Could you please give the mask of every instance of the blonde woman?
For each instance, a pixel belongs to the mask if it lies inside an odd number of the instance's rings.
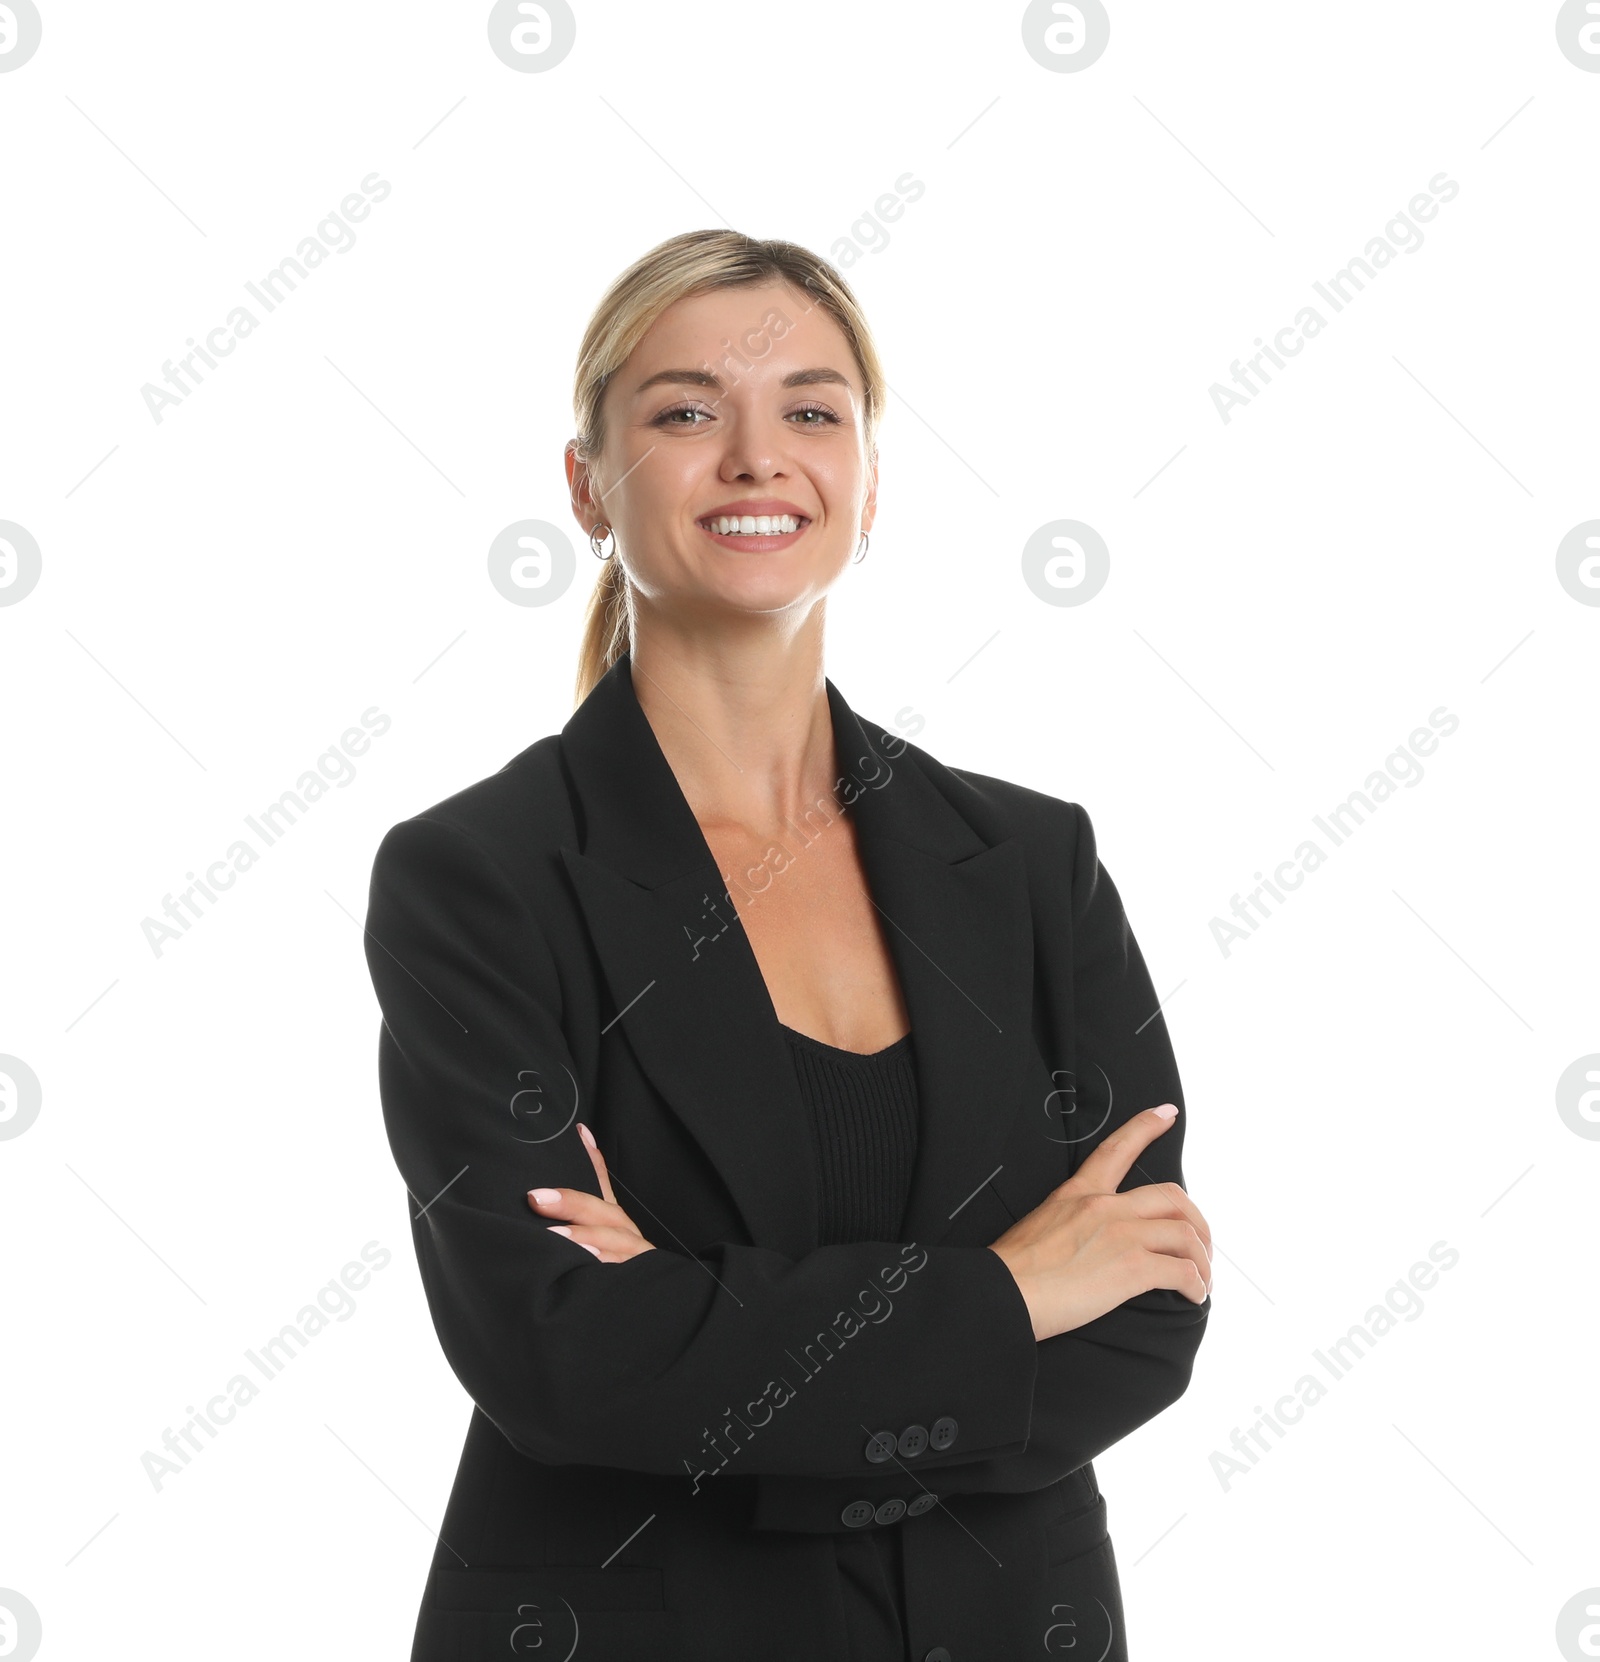
[[[476,1406],[421,1605],[412,1662],[540,1653],[632,1662],[974,1662],[1067,1651],[1104,1662],[1129,1656],[1112,1543],[1091,1460],[1182,1394],[1210,1311],[1210,1229],[1181,1184],[1182,1088],[1149,976],[1083,808],[1024,786],[949,766],[853,709],[823,670],[826,598],[870,545],[885,378],[863,314],[837,271],[802,247],[707,230],[663,242],[615,281],[584,334],[566,464],[574,512],[600,564],[571,719],[486,778],[389,830],[372,873],[367,959],[383,1011],[380,1078],[387,1135],[412,1201],[414,1243],[439,1342]]]

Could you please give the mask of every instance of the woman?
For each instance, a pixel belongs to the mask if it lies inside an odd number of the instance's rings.
[[[367,957],[384,1014],[379,1068],[387,1133],[411,1196],[415,1247],[439,1340],[476,1407],[421,1606],[413,1662],[538,1650],[557,1658],[961,1662],[1072,1650],[1094,1659],[1127,1657],[1114,1557],[1091,1459],[1182,1394],[1209,1311],[1209,1229],[1180,1185],[1181,1087],[1151,982],[1082,808],[1021,786],[949,767],[854,712],[822,670],[825,603],[874,519],[883,376],[864,318],[837,272],[801,247],[710,230],[662,243],[613,284],[583,339],[567,468],[574,510],[605,563],[589,616],[575,714],[496,773],[390,830],[374,862]]]

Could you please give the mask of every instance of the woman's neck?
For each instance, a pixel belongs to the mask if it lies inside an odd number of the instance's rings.
[[[814,614],[800,630],[783,640],[772,629],[752,630],[742,641],[723,632],[712,638],[640,629],[630,661],[634,693],[698,822],[710,830],[739,828],[756,837],[784,824],[834,789],[837,779],[834,737],[823,671],[821,619]]]

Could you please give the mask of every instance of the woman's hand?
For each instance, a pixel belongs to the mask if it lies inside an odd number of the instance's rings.
[[[1140,1153],[1175,1122],[1177,1108],[1168,1103],[1135,1116],[1091,1152],[1077,1172],[991,1245],[1011,1271],[1022,1292],[1039,1340],[1082,1326],[1138,1294],[1157,1288],[1177,1289],[1198,1305],[1209,1295],[1212,1280],[1210,1227],[1179,1184],[1154,1184],[1116,1193]]]
[[[528,1192],[529,1205],[542,1217],[568,1219],[571,1223],[554,1226],[552,1232],[566,1235],[604,1262],[620,1262],[653,1248],[615,1200],[604,1159],[587,1127],[579,1121],[578,1130],[597,1173],[603,1199],[578,1189],[536,1189]]]

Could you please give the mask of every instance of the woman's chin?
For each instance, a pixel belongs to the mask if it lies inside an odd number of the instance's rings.
[[[793,569],[781,570],[775,560],[770,568],[764,569],[752,562],[749,567],[708,574],[701,596],[703,603],[713,608],[760,615],[783,611],[821,599],[831,584],[812,573]]]

